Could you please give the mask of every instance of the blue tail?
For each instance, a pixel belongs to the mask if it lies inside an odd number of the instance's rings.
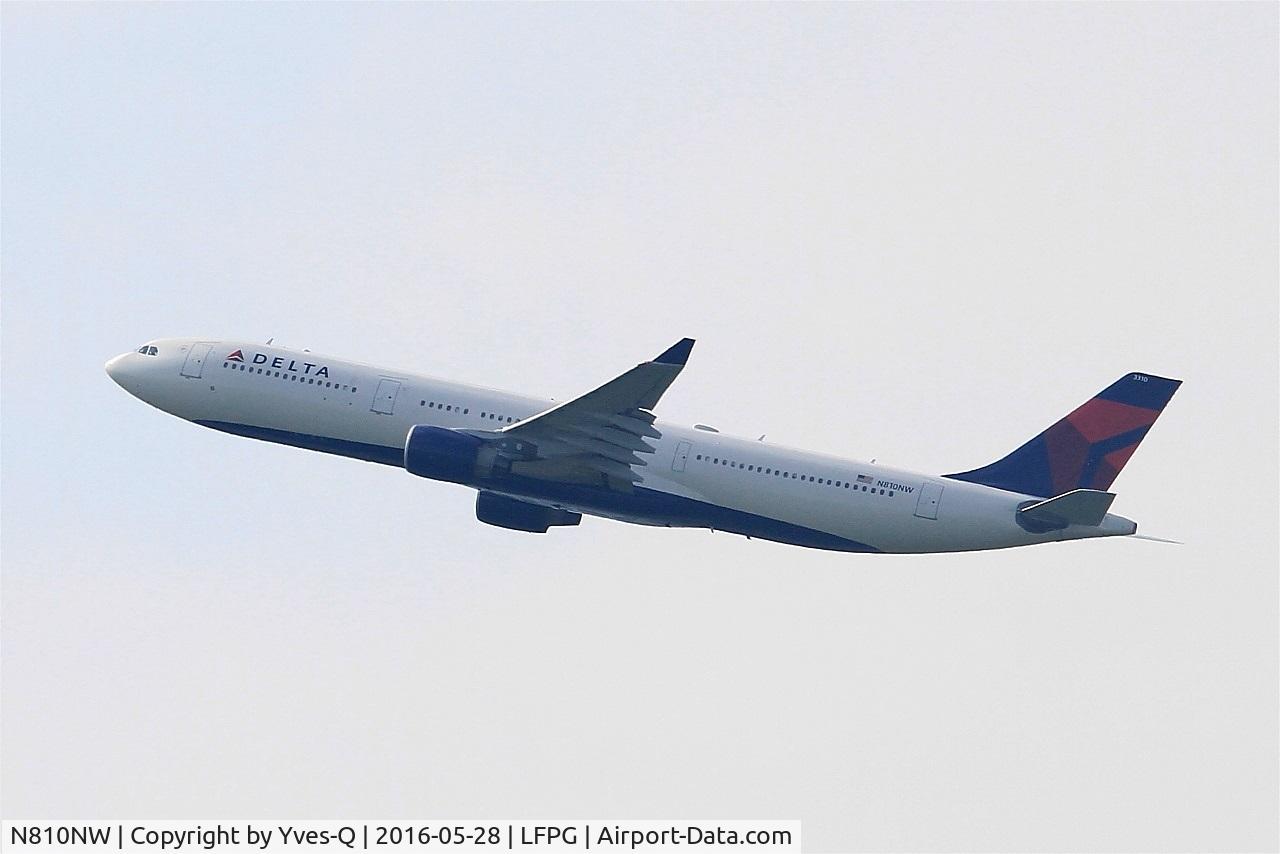
[[[1043,497],[1058,496],[1075,488],[1107,491],[1182,382],[1146,374],[1132,373],[1123,377],[1040,434],[1000,460],[978,469],[944,476],[1019,493]]]

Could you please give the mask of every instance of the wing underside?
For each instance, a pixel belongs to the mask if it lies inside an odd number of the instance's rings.
[[[645,466],[656,447],[649,441],[661,438],[652,410],[685,366],[694,341],[686,337],[652,361],[644,362],[594,390],[497,431],[467,431],[485,441],[485,453],[491,457],[490,463],[518,475],[573,482],[592,483],[604,482],[616,489],[629,490],[641,477],[634,469]]]

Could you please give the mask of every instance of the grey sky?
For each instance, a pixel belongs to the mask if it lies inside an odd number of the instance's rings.
[[[1277,232],[1277,8],[1274,4],[978,5],[37,5],[3,3],[3,18],[3,811],[6,816],[801,817],[809,849],[1242,850],[1278,848],[1277,830]],[[160,335],[246,336],[533,394],[573,396],[690,334],[700,341],[659,415],[773,441],[938,472],[974,467],[1003,454],[1128,370],[1181,377],[1186,383],[1118,481],[1115,511],[1187,546],[1100,540],[989,554],[913,557],[833,555],[698,531],[656,531],[595,520],[539,538],[475,523],[471,492],[379,467],[214,434],[144,407],[102,372],[105,359]]]

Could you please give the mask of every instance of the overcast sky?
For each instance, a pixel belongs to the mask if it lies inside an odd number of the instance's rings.
[[[3,3],[3,630],[3,811],[6,817],[801,818],[807,850],[1275,850],[1277,840],[1277,468],[1277,85],[1276,4],[794,5],[25,4]],[[688,367],[660,404],[659,417],[935,473],[975,467],[1000,456],[1126,372],[1146,371],[1186,382],[1117,482],[1114,510],[1186,546],[1111,539],[978,554],[904,557],[823,553],[703,531],[660,531],[593,519],[539,538],[476,523],[472,492],[382,467],[216,434],[150,409],[114,385],[101,369],[107,358],[159,336],[244,337],[555,398],[581,393],[688,335],[699,339]]]

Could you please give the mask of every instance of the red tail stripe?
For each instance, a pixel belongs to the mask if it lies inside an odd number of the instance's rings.
[[[1156,410],[1149,409],[1099,398],[1095,398],[1084,404],[1069,415],[1066,420],[1072,424],[1088,442],[1093,443],[1139,428],[1152,425],[1160,413]]]

